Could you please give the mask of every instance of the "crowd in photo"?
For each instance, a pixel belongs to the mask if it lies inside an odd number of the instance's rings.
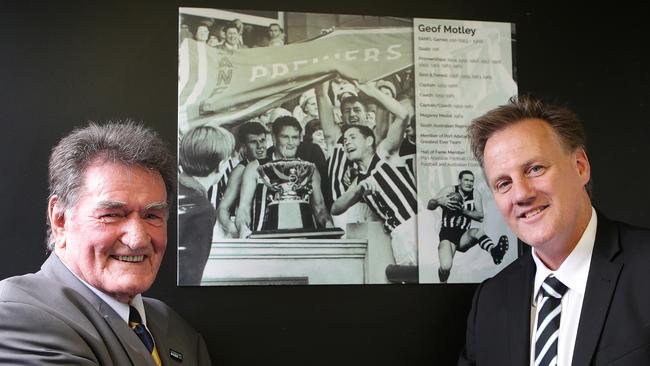
[[[199,42],[203,42],[212,47],[227,50],[234,50],[242,48],[277,46],[281,46],[286,44],[286,36],[283,27],[278,23],[272,23],[265,27],[255,26],[250,24],[246,24],[239,19],[235,19],[226,21],[207,18],[193,22],[186,22],[181,20],[179,39],[179,44],[185,39],[190,38]]]

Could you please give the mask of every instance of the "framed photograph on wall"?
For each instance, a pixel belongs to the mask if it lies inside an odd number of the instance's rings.
[[[498,213],[477,162],[470,155],[465,130],[471,119],[517,94],[512,53],[513,28],[510,23],[287,12],[262,12],[196,8],[179,8],[179,60],[178,127],[179,137],[178,282],[179,286],[313,284],[458,283],[478,282],[493,275],[517,257],[516,238],[509,232]]]

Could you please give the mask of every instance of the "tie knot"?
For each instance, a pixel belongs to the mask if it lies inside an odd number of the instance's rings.
[[[543,296],[547,297],[551,297],[559,299],[565,294],[568,289],[569,288],[552,275],[549,275],[544,281],[542,285],[542,292]]]
[[[139,312],[135,307],[131,306],[130,305],[129,322],[129,323],[136,324],[141,324],[142,322],[142,320]]]

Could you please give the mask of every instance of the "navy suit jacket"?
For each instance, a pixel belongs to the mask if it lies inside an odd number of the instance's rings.
[[[598,213],[597,231],[576,339],[572,366],[600,365],[617,366],[633,366],[650,365],[650,230],[632,227],[628,225],[611,221]],[[458,365],[501,366],[521,366],[529,364],[531,311],[533,285],[536,268],[531,255],[527,254],[519,258],[494,277],[483,282],[476,290],[467,324],[466,346],[460,356]]]

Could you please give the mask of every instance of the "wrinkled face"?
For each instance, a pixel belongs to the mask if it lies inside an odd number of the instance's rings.
[[[546,248],[565,248],[576,244],[581,236],[591,214],[590,201],[584,186],[589,181],[590,167],[586,154],[582,148],[570,151],[562,145],[559,137],[549,124],[536,118],[519,122],[493,134],[487,141],[484,151],[484,170],[499,209],[509,226],[521,240],[542,251]]]
[[[267,145],[266,140],[266,134],[265,133],[261,134],[247,134],[245,145],[244,143],[245,154],[248,160],[262,159],[266,157],[266,149]]]
[[[307,99],[307,100],[304,105],[303,110],[308,116],[317,117],[318,115],[318,107],[317,102],[315,97],[314,97]]]
[[[239,43],[240,35],[236,28],[230,28],[226,29],[225,36],[225,42],[229,44],[230,45],[236,45]]]
[[[345,150],[347,154],[347,158],[351,161],[358,161],[362,160],[364,156],[372,151],[372,145],[373,141],[371,137],[366,137],[356,128],[350,128],[345,131],[344,136],[343,143]]]
[[[367,119],[367,115],[365,107],[362,103],[357,101],[353,103],[344,103],[341,107],[342,119],[344,123],[351,124],[366,124]]]
[[[196,40],[198,41],[205,42],[208,40],[209,34],[209,30],[207,26],[200,26],[197,28],[196,35]]]
[[[274,144],[276,148],[276,152],[280,157],[285,158],[294,158],[297,152],[297,148],[300,142],[300,131],[294,127],[290,126],[285,126],[280,130],[278,134],[274,136]]]
[[[123,302],[129,301],[137,294],[144,292],[152,285],[161,263],[167,242],[167,227],[168,211],[165,185],[159,173],[150,171],[140,167],[130,167],[114,163],[93,163],[86,170],[76,205],[65,211],[62,230],[56,230],[56,253],[76,275],[91,285]]]
[[[468,192],[472,190],[474,186],[474,176],[471,174],[463,174],[459,181],[460,188],[465,192]]]
[[[279,26],[277,25],[271,25],[269,28],[269,35],[271,39],[274,39],[281,35],[282,32],[281,31]]]

